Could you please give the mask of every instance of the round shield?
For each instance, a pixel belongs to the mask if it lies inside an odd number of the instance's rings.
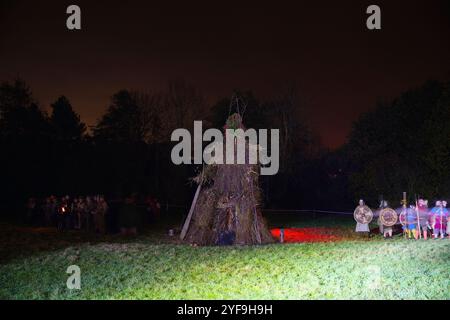
[[[381,210],[380,215],[380,220],[384,226],[390,227],[396,224],[398,220],[398,218],[397,214],[394,209],[389,208],[385,208]]]
[[[354,219],[359,223],[363,224],[367,224],[371,222],[373,218],[373,213],[369,207],[365,205],[361,205],[357,207],[354,212]]]

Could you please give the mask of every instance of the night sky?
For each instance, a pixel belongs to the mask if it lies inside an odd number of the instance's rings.
[[[272,2],[190,1],[165,2],[164,6],[152,1],[36,1],[0,0],[0,82],[20,77],[27,81],[43,107],[47,107],[60,95],[66,95],[84,122],[92,126],[108,105],[110,96],[121,88],[144,90],[148,92],[163,89],[169,80],[184,79],[205,93],[210,102],[214,103],[217,98],[230,96],[233,89],[252,89],[258,97],[270,97],[291,84],[295,84],[302,98],[309,124],[317,131],[326,146],[335,148],[344,142],[352,123],[360,113],[374,107],[376,100],[395,97],[405,90],[419,85],[429,79],[449,80],[450,70],[450,1],[318,1]],[[80,5],[82,12],[82,31],[70,31],[66,29],[66,7],[71,4]],[[378,4],[382,11],[382,30],[370,31],[366,28],[366,7],[371,4]]]

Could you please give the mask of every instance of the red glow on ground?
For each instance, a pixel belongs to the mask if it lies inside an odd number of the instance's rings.
[[[331,228],[289,228],[284,230],[284,242],[287,243],[312,242],[330,242],[337,241],[342,239],[342,237],[336,235],[336,230]],[[271,229],[271,233],[276,239],[280,239],[280,229]]]

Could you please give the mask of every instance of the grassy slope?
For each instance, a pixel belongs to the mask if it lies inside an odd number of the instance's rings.
[[[352,235],[353,223],[346,218],[329,220],[336,227],[336,221],[342,222],[336,232],[347,237],[346,241],[330,243],[280,244],[256,247],[201,248],[171,243],[167,238],[155,236],[143,236],[133,240],[125,240],[118,238],[96,239],[73,238],[79,235],[38,234],[33,237],[14,234],[10,230],[3,232],[3,253],[9,256],[0,266],[0,298],[27,299],[347,299],[450,299],[450,240],[408,241],[399,238],[392,241],[385,241],[377,237],[369,241],[359,240]],[[64,271],[72,263],[80,266],[82,274],[82,291],[70,291],[64,286],[68,276]],[[28,250],[26,256],[12,256],[13,246]],[[281,222],[272,219],[272,225],[291,225],[288,217]],[[328,220],[319,216],[313,224],[323,225]],[[293,222],[297,226],[304,225],[311,226],[311,220]]]

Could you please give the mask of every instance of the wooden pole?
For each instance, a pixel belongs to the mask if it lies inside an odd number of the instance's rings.
[[[407,205],[406,192],[403,192],[403,198],[402,202],[404,215],[405,222],[404,231],[405,238],[407,239],[409,236],[407,216],[408,216]]]
[[[184,240],[185,237],[189,228],[190,223],[198,198],[199,194],[201,190],[202,180],[199,184],[194,197],[193,201],[191,205],[190,210],[183,227],[182,230],[180,237],[181,240]]]
[[[416,208],[417,223],[418,239],[421,239],[422,237],[421,233],[420,216],[418,204],[417,195],[415,196]]]

